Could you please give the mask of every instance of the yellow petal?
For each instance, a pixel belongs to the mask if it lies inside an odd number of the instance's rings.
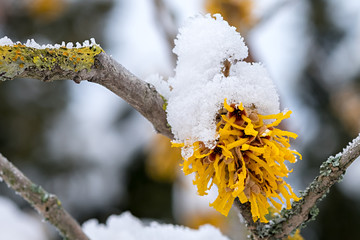
[[[171,147],[183,147],[186,145],[183,143],[177,143],[171,142]]]
[[[258,133],[259,132],[254,129],[254,125],[252,123],[251,119],[243,115],[242,116],[243,119],[246,123],[247,121],[247,126],[245,128],[245,134],[248,135],[257,136]]]
[[[238,147],[244,144],[248,141],[249,138],[243,138],[241,139],[231,143],[226,146],[228,150],[232,149],[233,148]]]
[[[227,100],[225,97],[224,102],[224,108],[229,112],[233,112],[234,110],[234,108],[227,104]]]

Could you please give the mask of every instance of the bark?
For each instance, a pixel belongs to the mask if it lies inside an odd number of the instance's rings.
[[[99,53],[87,58],[72,50],[71,54],[77,58],[85,59],[87,65],[82,65],[78,63],[69,56],[65,57],[59,53],[61,50],[37,49],[20,47],[22,52],[14,57],[3,59],[0,58],[0,80],[12,80],[16,78],[31,78],[43,81],[64,80],[70,79],[78,83],[85,80],[99,84],[107,88],[126,101],[152,123],[157,132],[173,139],[173,135],[167,123],[165,108],[166,104],[165,100],[156,90],[152,85],[141,80],[131,73],[121,65],[100,49]],[[46,57],[39,58],[34,54],[39,54]],[[0,46],[0,54],[4,54],[2,48],[5,48]],[[65,49],[63,51],[68,55]],[[19,60],[20,58],[24,61]]]
[[[327,193],[334,184],[342,179],[346,170],[360,155],[360,136],[359,136],[341,153],[334,157],[330,157],[327,161],[324,162],[320,168],[320,173],[309,186],[304,193],[300,201],[293,204],[293,208],[287,212],[285,219],[282,223],[277,225],[278,232],[268,239],[281,239],[291,233],[292,231],[308,221],[313,219],[318,212],[317,210],[313,211],[318,201],[325,197]]]
[[[12,80],[20,77],[37,79],[42,81],[63,80],[70,79],[78,83],[85,80],[99,84],[107,88],[126,101],[152,123],[156,131],[172,139],[173,135],[167,122],[165,108],[166,102],[153,86],[139,79],[114,60],[99,47],[89,48],[93,52],[85,54],[85,63],[81,64],[77,59],[83,56],[86,49],[81,52],[72,49],[69,56],[67,49],[53,50],[46,49],[42,50],[27,48],[22,45],[15,51],[21,55],[3,55],[0,59],[0,80]],[[316,213],[316,203],[323,198],[332,185],[341,179],[347,168],[360,154],[360,136],[342,153],[335,157],[331,157],[322,165],[320,173],[304,192],[300,201],[293,203],[292,209],[283,211],[280,216],[274,219],[268,224],[254,223],[251,214],[249,204],[242,204],[238,201],[235,202],[243,216],[254,239],[283,239],[296,229],[315,217]],[[49,194],[26,178],[23,174],[4,158],[0,154],[0,175],[12,189],[20,193],[23,198],[29,202],[50,222],[57,227],[63,236],[72,239],[87,239],[76,222],[61,206],[60,201],[53,195]],[[9,51],[9,47],[0,46],[0,54]]]
[[[258,222],[254,223],[249,212],[248,208],[244,206],[238,201],[236,203],[246,221],[248,228],[252,233],[254,239],[283,239],[292,233],[296,229],[300,227],[304,227],[307,222],[314,220],[318,212],[316,205],[320,200],[324,198],[330,189],[335,183],[340,181],[343,177],[347,168],[360,156],[360,134],[343,152],[338,154],[334,157],[330,157],[321,165],[319,174],[307,188],[302,195],[300,201],[293,203],[291,209],[282,211],[279,217],[275,218],[268,224],[263,224]]]
[[[59,199],[54,195],[47,192],[40,186],[35,184],[29,179],[18,169],[3,156],[0,153],[0,176],[6,183],[6,184],[16,192],[36,209],[43,218],[57,228],[64,239],[79,240],[90,240],[83,232],[80,226],[63,207]]]

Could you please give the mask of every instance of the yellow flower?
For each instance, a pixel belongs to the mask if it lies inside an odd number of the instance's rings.
[[[252,28],[256,24],[258,20],[253,12],[254,8],[254,0],[205,0],[205,7],[208,12],[212,14],[221,13],[225,20],[227,20],[231,26],[235,26],[239,32],[243,34]]]
[[[212,149],[207,148],[203,142],[196,141],[192,146],[184,146],[184,144],[172,144],[176,147],[193,147],[193,155],[182,163],[184,174],[196,173],[194,182],[200,195],[206,195],[208,190],[216,183],[218,190],[218,196],[211,206],[224,215],[227,216],[235,198],[238,197],[241,203],[250,202],[253,221],[269,222],[265,217],[269,212],[270,201],[275,208],[279,210],[283,207],[280,203],[286,202],[287,209],[291,208],[291,199],[295,201],[299,200],[292,190],[291,186],[284,181],[282,177],[287,177],[290,171],[283,162],[287,161],[294,163],[296,159],[295,154],[301,158],[300,154],[290,149],[289,138],[297,138],[296,134],[276,128],[282,120],[290,117],[291,111],[270,115],[259,115],[255,107],[244,107],[241,103],[237,106],[233,104],[229,105],[225,99],[223,108],[219,112],[216,128],[218,135],[216,146]]]
[[[151,142],[151,146],[148,148],[150,149],[148,157],[146,160],[145,165],[147,174],[153,179],[162,182],[171,182],[175,181],[178,171],[179,171],[178,166],[180,162],[181,158],[181,154],[180,149],[175,148],[171,148],[170,139],[162,135],[157,134]]]
[[[301,236],[300,231],[301,230],[297,229],[294,234],[293,236],[288,236],[287,240],[288,239],[289,240],[303,240],[305,239]]]
[[[66,1],[62,0],[34,0],[26,2],[28,10],[32,17],[37,18],[37,19],[49,22],[58,19],[63,14],[66,9]]]

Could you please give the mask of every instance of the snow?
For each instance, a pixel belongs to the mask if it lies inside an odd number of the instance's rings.
[[[9,200],[3,197],[0,197],[0,231],[1,239],[31,240],[44,240],[48,238],[45,235],[44,228],[44,224],[42,224],[40,220],[25,213],[18,209],[16,205]]]
[[[6,37],[1,38],[0,41],[0,46],[10,46],[14,45],[14,44],[11,39],[5,36]]]
[[[339,153],[339,156],[341,156],[341,155],[350,151],[360,144],[360,132],[359,135],[355,138],[344,148],[342,153]]]
[[[156,86],[156,90],[166,99],[168,99],[170,96],[170,87],[167,81],[163,79],[163,77],[158,74],[155,74],[151,75],[146,78],[145,77],[145,81],[155,86]]]
[[[360,196],[359,186],[360,182],[360,176],[359,172],[360,166],[360,158],[355,159],[352,164],[347,168],[345,177],[341,183],[341,189],[347,194],[349,198],[354,198],[355,195],[358,199]],[[343,149],[342,153],[338,153],[335,157],[339,157],[346,153],[348,154],[352,154],[351,150],[357,147],[360,143],[360,132],[359,135],[354,139]]]
[[[185,239],[190,240],[228,240],[228,238],[222,235],[219,230],[210,225],[203,225],[197,230],[192,229],[182,226],[167,224],[160,224],[156,222],[151,222],[149,225],[145,224],[140,220],[133,216],[128,211],[118,216],[113,215],[108,218],[106,225],[97,223],[99,222],[93,219],[88,221],[83,224],[83,231],[93,240],[103,240],[101,239],[112,240],[124,239],[131,240],[166,240],[170,239],[175,240],[181,240]]]
[[[64,41],[60,44],[50,45],[52,44],[41,45],[37,43],[34,39],[28,39],[24,45],[28,47],[39,49],[56,49],[61,47],[65,47],[70,49],[74,47],[74,45],[72,42],[66,43]],[[76,48],[89,47],[96,45],[94,46],[99,46],[96,42],[94,38],[91,38],[89,42],[89,40],[86,40],[81,44],[77,42],[76,44]],[[18,44],[23,44],[20,42],[14,42],[9,38],[6,36],[0,39],[0,46],[12,46]]]
[[[240,34],[217,14],[213,16],[209,15],[198,15],[192,18],[180,29],[179,34],[175,42],[174,52],[178,55],[178,59],[174,77],[170,78],[168,82],[172,89],[168,98],[167,117],[175,137],[175,141],[184,142],[189,145],[196,141],[203,141],[209,148],[213,147],[217,136],[216,131],[215,118],[226,97],[228,102],[237,104],[241,103],[245,106],[255,106],[260,114],[274,114],[279,112],[279,97],[266,69],[260,63],[248,63],[240,61],[247,57],[248,51]],[[229,60],[232,64],[227,78],[222,72],[224,60]],[[185,155],[191,155],[188,151]]]
[[[181,81],[176,80],[171,82],[172,86],[177,89],[185,87],[194,84],[194,80],[197,76],[201,77],[196,81],[197,85],[206,82],[217,74],[222,67],[222,63],[225,59],[240,60],[246,58],[248,54],[248,50],[242,38],[235,28],[230,26],[219,14],[214,15],[216,19],[212,18],[209,14],[205,16],[198,15],[188,20],[183,27],[179,29],[179,33],[175,42],[175,47],[173,51],[178,57],[177,65],[175,70],[177,78],[181,79]]]

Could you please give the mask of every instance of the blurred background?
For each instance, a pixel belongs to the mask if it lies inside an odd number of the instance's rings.
[[[279,90],[282,107],[293,110],[292,116],[283,127],[300,134],[291,145],[303,155],[303,160],[290,167],[295,169],[289,181],[296,191],[304,189],[318,173],[319,166],[329,156],[341,151],[351,139],[357,136],[360,129],[360,2],[356,0],[337,1],[333,0],[137,0],[130,1],[117,0],[0,0],[0,37],[7,36],[14,41],[24,41],[33,38],[39,43],[82,42],[93,37],[107,52],[137,76],[143,79],[156,72],[165,77],[173,75],[176,58],[171,51],[178,27],[182,25],[187,17],[200,13],[219,13],[241,33],[249,47],[250,55],[247,61],[260,61],[267,67]],[[45,83],[36,80],[19,79],[9,82],[0,82],[0,152],[10,160],[35,182],[60,198],[65,208],[81,223],[91,218],[104,222],[109,215],[129,211],[137,217],[168,223],[182,224],[195,228],[204,223],[210,223],[221,228],[224,233],[234,239],[244,239],[247,233],[239,222],[236,211],[232,210],[228,218],[223,217],[208,206],[216,194],[210,193],[208,198],[197,196],[195,188],[191,183],[192,176],[185,176],[179,171],[180,156],[178,151],[170,148],[169,140],[161,136],[156,136],[151,125],[125,102],[103,87],[85,82],[79,84],[69,81]],[[342,182],[334,186],[326,199],[319,204],[320,212],[316,221],[311,223],[301,233],[305,239],[325,240],[336,239],[354,239],[360,235],[360,164],[358,159],[349,169]],[[0,188],[0,232],[8,232],[11,239],[23,240],[60,239],[54,229],[41,221],[32,208],[2,182]]]

